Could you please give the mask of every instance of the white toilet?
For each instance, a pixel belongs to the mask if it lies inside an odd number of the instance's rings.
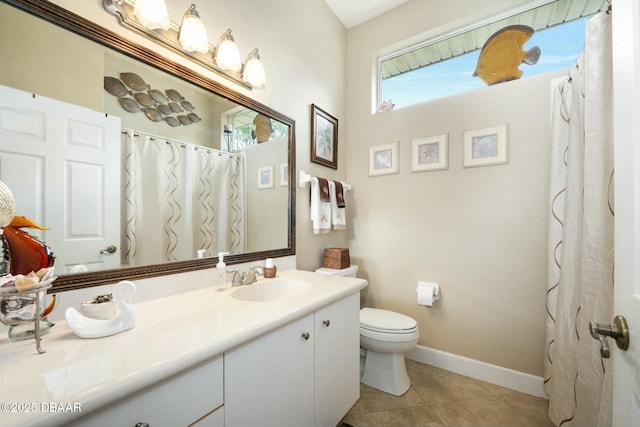
[[[417,343],[419,335],[417,323],[414,319],[399,313],[386,310],[371,308],[362,308],[360,312],[360,347],[365,350],[363,370],[361,368],[361,382],[376,389],[398,396],[403,394],[410,388],[410,380],[405,367],[404,353],[412,349]],[[315,271],[319,273],[355,277],[359,266],[351,265],[350,267],[340,270],[327,268],[320,268]]]

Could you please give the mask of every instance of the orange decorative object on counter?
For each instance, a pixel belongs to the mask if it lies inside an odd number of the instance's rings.
[[[24,227],[33,228],[44,230],[47,229],[24,217],[16,216],[8,226],[3,227],[3,239],[5,243],[5,251],[8,252],[9,260],[9,273],[14,275],[21,274],[26,275],[33,271],[37,271],[43,268],[54,266],[55,257],[52,250],[41,241],[20,229]]]
[[[43,268],[52,267],[55,259],[52,250],[42,242],[20,228],[34,228],[42,230],[48,229],[23,216],[15,216],[16,207],[14,197],[11,190],[0,180],[0,227],[2,231],[2,246],[5,250],[3,255],[9,264],[9,270],[4,272],[4,266],[0,274],[25,275],[38,271]]]

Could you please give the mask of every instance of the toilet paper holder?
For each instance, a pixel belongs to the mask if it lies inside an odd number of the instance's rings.
[[[416,289],[417,297],[417,301],[418,305],[423,305],[431,307],[440,297],[440,287],[439,283],[419,281]]]

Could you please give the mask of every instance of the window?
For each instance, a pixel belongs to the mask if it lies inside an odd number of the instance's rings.
[[[255,133],[255,119],[258,114],[252,110],[240,107],[227,113],[226,121],[231,131],[230,137],[227,143],[227,151],[236,151],[244,149],[258,143]],[[288,126],[274,119],[269,119],[271,133],[269,139],[275,139],[288,138],[289,129]]]
[[[542,53],[537,64],[533,65],[523,64],[519,67],[524,73],[522,78],[533,76],[572,66],[584,47],[584,29],[587,18],[607,6],[607,0],[556,0],[494,22],[425,42],[407,49],[378,59],[378,105],[390,99],[396,108],[468,91],[486,86],[482,80],[473,76],[482,47],[492,34],[507,26],[519,24],[532,27],[535,32],[525,45],[524,51],[536,46],[540,47]]]

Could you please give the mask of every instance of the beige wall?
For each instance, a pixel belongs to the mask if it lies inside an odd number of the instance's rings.
[[[104,55],[102,50],[95,48],[95,44],[85,39],[71,36],[69,32],[45,22],[5,4],[0,4],[0,58],[3,58],[3,65],[0,69],[0,84],[89,108],[96,111],[103,111],[103,91]],[[75,55],[67,55],[66,52],[75,52]]]
[[[246,216],[247,240],[247,252],[253,252],[267,250],[275,247],[279,248],[287,246],[288,187],[282,185],[281,161],[287,158],[288,141],[284,139],[278,139],[251,146],[243,150],[246,161],[245,186],[247,211],[251,214]],[[259,188],[259,168],[273,166],[273,188]]]
[[[419,344],[444,351],[535,375],[542,376],[545,302],[548,171],[550,144],[550,75],[507,83],[376,115],[370,114],[372,94],[370,77],[375,52],[400,40],[458,19],[461,12],[474,15],[474,2],[454,10],[441,3],[437,10],[422,1],[415,0],[381,17],[350,30],[348,37],[347,107],[348,117],[348,180],[354,187],[355,209],[351,209],[350,251],[363,276],[369,280],[368,305],[404,312],[418,321],[421,334]],[[463,169],[463,131],[501,125],[508,125],[509,164]],[[449,139],[449,170],[411,173],[411,139],[448,133]],[[368,177],[368,150],[371,145],[400,141],[400,173],[396,175]],[[419,279],[441,283],[442,298],[432,309],[417,305],[415,288]],[[486,13],[478,9],[476,18]]]

